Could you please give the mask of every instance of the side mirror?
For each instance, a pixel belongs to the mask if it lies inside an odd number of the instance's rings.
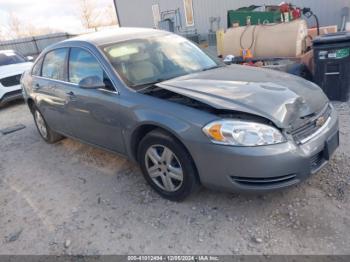
[[[26,57],[27,61],[32,62],[34,59],[34,57],[32,56],[28,56]]]
[[[79,86],[82,88],[87,89],[92,89],[105,88],[105,83],[97,76],[91,76],[84,78],[79,82]]]

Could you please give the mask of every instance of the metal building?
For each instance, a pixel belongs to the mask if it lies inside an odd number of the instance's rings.
[[[210,28],[209,17],[220,17],[220,25],[223,29],[227,27],[227,11],[239,8],[239,7],[253,5],[277,5],[283,1],[281,0],[218,0],[114,0],[117,9],[120,26],[137,27],[155,27],[162,16],[165,16],[175,10],[178,10],[178,23],[182,26],[182,30],[186,31],[191,30],[203,35],[207,35]],[[341,25],[342,8],[346,7],[350,7],[350,0],[288,0],[284,2],[290,2],[294,5],[301,7],[310,7],[319,18],[321,26],[326,25]],[[311,25],[314,22],[310,21]]]

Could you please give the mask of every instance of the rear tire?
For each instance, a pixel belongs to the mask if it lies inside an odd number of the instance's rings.
[[[63,139],[63,136],[52,130],[48,125],[40,111],[39,111],[37,107],[33,106],[33,110],[32,111],[34,119],[34,121],[40,135],[44,140],[46,142],[50,144],[56,143],[57,142]]]
[[[181,201],[199,189],[200,185],[196,169],[192,158],[184,146],[172,136],[161,130],[156,130],[147,134],[141,141],[138,148],[138,158],[144,177],[154,190],[164,198],[173,201]]]

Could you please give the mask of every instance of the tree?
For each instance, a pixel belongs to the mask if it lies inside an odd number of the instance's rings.
[[[97,30],[98,27],[105,26],[109,26],[116,25],[118,24],[117,19],[113,5],[109,5],[105,8],[97,8],[95,4],[92,0],[80,0],[79,4],[80,18],[82,25],[87,29],[95,28],[93,29]]]
[[[8,40],[7,39],[6,34],[4,29],[2,28],[0,28],[0,41]]]
[[[20,20],[15,14],[11,12],[9,15],[8,25],[9,31],[11,37],[16,38],[21,37],[23,33],[23,25]]]
[[[80,18],[83,25],[86,29],[94,28],[96,29],[98,25],[97,20],[99,15],[97,14],[96,13],[95,8],[96,8],[94,3],[90,0],[80,0]]]
[[[1,39],[11,39],[41,35],[46,34],[57,32],[58,31],[49,27],[41,27],[35,26],[32,24],[26,21],[26,22],[22,20],[14,14],[13,13],[9,13],[7,26],[3,26],[1,32],[0,30],[0,35]]]
[[[106,20],[105,25],[108,26],[118,25],[118,21],[117,19],[116,12],[113,5],[111,3],[106,9]]]

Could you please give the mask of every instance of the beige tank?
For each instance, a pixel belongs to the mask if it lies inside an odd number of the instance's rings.
[[[299,19],[288,23],[262,25],[243,27],[231,28],[226,31],[223,37],[222,56],[231,55],[240,56],[242,47],[244,49],[251,48],[254,57],[296,57],[301,55],[305,50],[305,42],[308,32],[306,20]]]

